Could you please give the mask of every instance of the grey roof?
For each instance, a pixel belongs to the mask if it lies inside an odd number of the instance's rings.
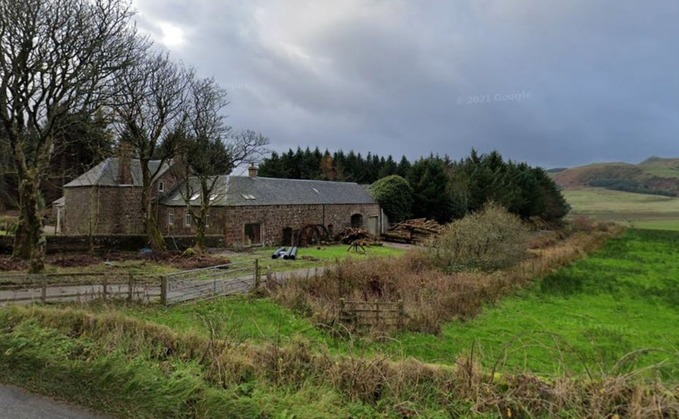
[[[327,204],[375,204],[376,202],[363,186],[349,182],[340,182],[313,180],[305,180],[239,176],[219,176],[211,197],[213,206],[248,206],[271,205],[287,205],[304,204],[308,205]],[[160,203],[169,206],[185,206],[184,197],[186,193],[186,184],[181,184],[165,197]],[[189,182],[191,195],[190,205],[199,205],[201,201],[199,182],[197,178],[191,178]]]
[[[65,187],[96,186],[120,186],[117,180],[119,165],[119,158],[107,158],[82,175],[63,186]],[[139,159],[131,159],[130,170],[134,186],[142,186],[142,180],[141,165]],[[157,170],[160,164],[160,160],[153,160],[149,162],[149,168],[152,174]],[[163,174],[169,167],[169,163],[165,163],[156,176],[157,177]]]

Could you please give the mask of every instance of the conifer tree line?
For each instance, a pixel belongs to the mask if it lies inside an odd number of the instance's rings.
[[[392,222],[410,218],[431,218],[441,222],[448,222],[481,209],[489,201],[495,202],[524,219],[537,217],[549,222],[560,221],[570,209],[557,185],[542,168],[530,166],[526,163],[505,160],[497,150],[484,155],[472,150],[469,156],[459,160],[454,160],[448,156],[430,155],[411,162],[404,156],[397,161],[390,155],[385,157],[370,153],[364,156],[360,153],[339,151],[333,152],[298,148],[281,154],[274,152],[260,164],[259,175],[269,177],[342,181],[348,181],[372,185],[371,190],[384,209]]]

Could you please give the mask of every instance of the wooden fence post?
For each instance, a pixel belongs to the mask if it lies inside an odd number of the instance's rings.
[[[345,306],[345,300],[344,298],[340,298],[340,304],[338,316],[340,322],[344,320]]]
[[[168,285],[168,281],[166,276],[161,276],[160,293],[160,301],[163,306],[167,306],[168,298],[167,300]]]
[[[47,277],[46,275],[42,275],[41,288],[41,300],[44,304],[47,300]]]
[[[259,258],[255,259],[255,265],[254,270],[255,268],[254,274],[255,286],[255,290],[259,290],[261,281],[259,267]]]
[[[375,326],[377,327],[379,324],[379,320],[380,316],[379,315],[380,307],[378,301],[379,300],[375,300]]]
[[[107,296],[107,277],[108,276],[104,275],[102,285],[102,289],[103,299],[106,300]]]
[[[132,273],[129,274],[128,285],[128,301],[131,302],[133,297],[133,286],[134,278]]]
[[[400,331],[404,328],[405,313],[403,300],[399,300],[398,303],[398,325]]]

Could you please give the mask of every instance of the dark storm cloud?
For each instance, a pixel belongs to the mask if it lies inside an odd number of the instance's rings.
[[[599,160],[639,161],[652,154],[679,156],[679,54],[675,53],[679,32],[679,4],[674,0],[633,1],[589,0],[369,1],[257,1],[247,2],[206,0],[178,1],[137,0],[139,26],[161,41],[165,23],[182,30],[185,43],[167,43],[175,56],[197,67],[203,75],[213,75],[230,91],[229,120],[233,126],[254,129],[272,138],[273,149],[312,146],[415,157],[433,152],[462,158],[473,147],[485,152],[496,148],[509,157],[549,166],[570,165]]]

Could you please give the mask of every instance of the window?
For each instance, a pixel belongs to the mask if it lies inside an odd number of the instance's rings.
[[[170,210],[168,213],[168,225],[172,226],[173,224],[174,226],[174,210]]]
[[[205,227],[209,227],[209,221],[210,217],[209,213],[206,213],[204,223]]]
[[[188,209],[185,211],[184,218],[184,223],[185,227],[190,227],[191,225],[192,219],[190,211]]]
[[[359,228],[363,227],[363,218],[361,214],[355,214],[351,216],[351,227],[354,228]]]
[[[164,192],[165,190],[165,185],[164,181],[159,181],[158,186],[158,191],[160,192]]]

